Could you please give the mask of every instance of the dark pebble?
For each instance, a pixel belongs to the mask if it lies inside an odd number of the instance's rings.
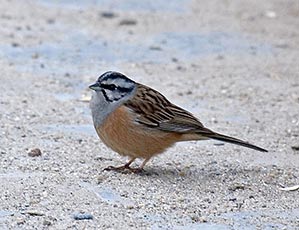
[[[240,190],[244,190],[245,189],[245,185],[239,184],[235,184],[231,186],[228,188],[228,190],[233,191]]]
[[[119,24],[119,25],[123,26],[121,25],[136,25],[137,23],[137,21],[133,19],[124,19],[120,21]]]
[[[111,18],[115,18],[117,15],[115,13],[111,12],[103,12],[99,15],[101,15],[101,17],[111,19]]]
[[[52,223],[48,220],[44,220],[43,223],[43,225],[48,226],[50,226]]]
[[[42,154],[41,150],[38,148],[34,148],[36,149],[32,149],[29,153],[28,151],[28,156],[33,157],[41,156]]]
[[[299,151],[299,145],[294,146],[296,145],[290,147],[292,148],[292,149],[296,151]]]
[[[152,50],[160,51],[163,49],[161,47],[157,46],[150,46],[149,49]]]
[[[50,24],[54,24],[55,23],[55,19],[54,19],[50,18],[52,19],[47,19],[47,23]]]
[[[89,220],[93,219],[93,216],[91,214],[87,213],[77,213],[79,214],[74,214],[73,217],[75,220]]]
[[[18,43],[15,42],[11,43],[12,47],[19,47],[21,45]]]

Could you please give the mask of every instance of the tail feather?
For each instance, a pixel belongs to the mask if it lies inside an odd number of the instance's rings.
[[[244,141],[239,139],[228,136],[221,134],[213,132],[214,133],[208,133],[204,135],[207,137],[213,139],[230,143],[242,146],[253,149],[259,151],[264,152],[268,152],[268,150],[262,148]]]

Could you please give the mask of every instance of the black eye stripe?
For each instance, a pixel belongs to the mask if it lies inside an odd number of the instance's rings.
[[[120,91],[121,92],[129,92],[133,89],[132,88],[128,88],[117,86],[114,84],[103,84],[102,82],[101,87],[108,90],[114,90],[116,89]]]
[[[112,84],[101,84],[101,87],[105,89],[112,90],[114,90],[119,87],[115,86],[117,85]]]

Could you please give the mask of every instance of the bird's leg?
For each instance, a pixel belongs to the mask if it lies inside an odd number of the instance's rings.
[[[126,169],[130,169],[131,170],[130,166],[136,158],[132,157],[125,165],[119,166],[109,166],[103,170],[110,171],[121,171]]]
[[[141,173],[145,170],[143,169],[146,164],[150,159],[151,158],[148,158],[144,160],[141,165],[137,168],[129,168],[130,171],[134,173]]]

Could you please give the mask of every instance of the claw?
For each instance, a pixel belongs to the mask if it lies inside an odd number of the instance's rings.
[[[131,163],[137,158],[132,158],[129,162],[124,165],[120,166],[109,166],[106,168],[103,169],[106,171],[123,171],[128,170],[133,173],[137,174],[141,174],[145,172],[145,170],[143,168],[150,158],[144,160],[140,167],[136,168],[132,168],[130,167]]]
[[[137,174],[141,174],[145,172],[145,170],[141,168],[132,168],[126,165],[122,165],[124,166],[109,166],[105,168],[104,167],[104,171],[113,171],[122,172],[126,170],[128,170],[132,173]]]
[[[130,169],[130,167],[125,165],[121,166],[116,166],[118,167],[114,166],[109,166],[103,169],[106,171],[122,171],[126,169]]]
[[[109,166],[106,168],[104,168],[104,171],[124,171],[126,169],[131,169],[130,167],[131,163],[137,158],[131,158],[129,162],[124,165],[120,166]]]

